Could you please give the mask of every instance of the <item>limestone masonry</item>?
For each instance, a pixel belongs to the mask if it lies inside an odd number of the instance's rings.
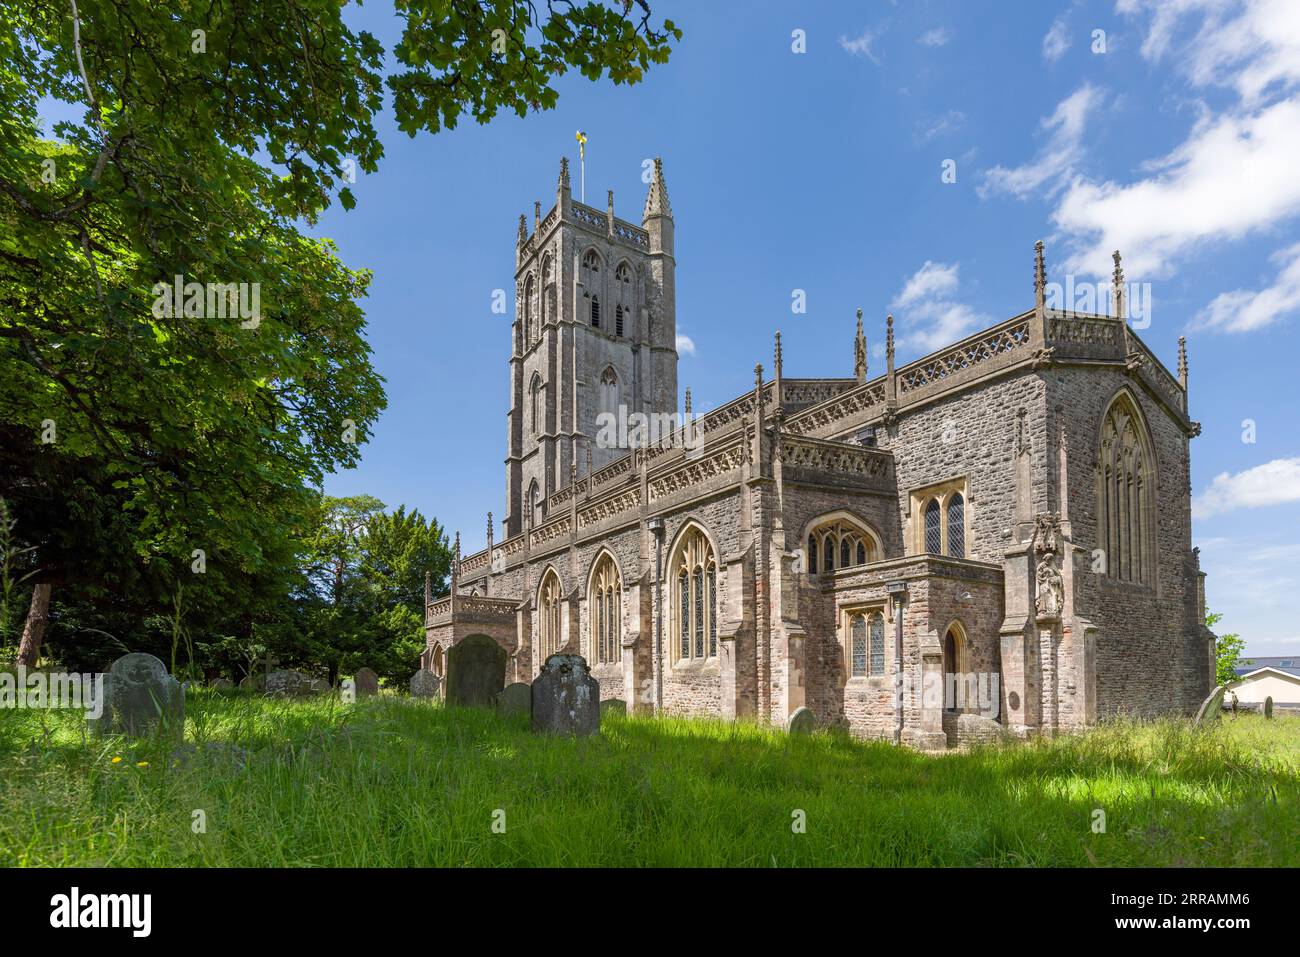
[[[1024,735],[1085,726],[1108,714],[1190,714],[1212,686],[1214,638],[1204,626],[1203,577],[1191,538],[1189,443],[1200,427],[1188,418],[1186,350],[1176,376],[1164,368],[1124,319],[1123,276],[1116,253],[1114,316],[1048,310],[1042,243],[1035,250],[1035,307],[915,362],[895,368],[892,318],[887,323],[885,373],[870,379],[859,312],[851,376],[795,379],[783,375],[779,333],[770,379],[757,366],[753,390],[698,418],[678,409],[673,220],[661,163],[656,162],[640,226],[614,217],[612,192],[604,211],[574,201],[563,160],[554,208],[519,223],[502,539],[496,540],[489,512],[486,549],[462,558],[458,533],[450,596],[427,602],[425,667],[442,677],[450,649],[471,636],[488,636],[508,654],[505,681],[532,681],[551,653],[580,653],[605,699],[623,699],[634,712],[746,717],[785,727],[796,709],[809,708],[818,724],[929,749],[1010,733]],[[669,424],[649,440],[635,427],[609,431],[607,423],[634,413]]]

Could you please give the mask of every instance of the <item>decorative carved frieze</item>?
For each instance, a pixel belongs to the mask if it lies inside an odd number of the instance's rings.
[[[746,449],[744,444],[740,443],[703,458],[693,461],[650,481],[650,498],[652,502],[682,490],[700,485],[740,467],[746,459]]]
[[[885,385],[882,379],[875,382],[854,387],[838,398],[800,413],[783,426],[783,434],[804,435],[834,425],[842,420],[868,413],[885,402]]]
[[[1048,336],[1050,340],[1081,345],[1117,347],[1120,343],[1121,327],[1118,321],[1056,317],[1048,319]]]
[[[570,516],[566,514],[535,529],[531,533],[531,547],[537,547],[569,533],[571,529]]]
[[[634,487],[622,493],[593,504],[579,511],[579,528],[587,527],[636,508],[640,505],[640,487]]]
[[[811,469],[872,478],[884,478],[888,476],[892,457],[889,453],[849,443],[782,436],[783,463],[786,467]]]
[[[993,332],[979,339],[965,343],[906,367],[898,373],[899,393],[904,394],[974,367],[1000,355],[1025,347],[1030,342],[1029,323],[1025,321]]]

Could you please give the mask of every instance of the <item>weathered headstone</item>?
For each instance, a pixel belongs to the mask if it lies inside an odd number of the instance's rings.
[[[1267,719],[1272,719],[1274,712],[1274,704],[1272,696],[1267,696],[1264,702],[1263,709],[1264,717]]]
[[[814,712],[807,707],[801,706],[790,715],[788,726],[789,733],[803,735],[812,733],[816,726],[816,720]]]
[[[602,717],[610,713],[626,716],[627,712],[627,706],[625,701],[615,698],[610,699],[606,699],[600,702],[600,712]]]
[[[573,735],[589,735],[599,732],[600,718],[599,682],[591,675],[585,658],[576,654],[557,653],[550,656],[532,685],[532,728],[534,732]]]
[[[1221,685],[1215,687],[1199,707],[1193,722],[1194,726],[1199,726],[1216,721],[1221,717],[1224,696],[1226,688]]]
[[[445,699],[450,706],[493,708],[497,694],[504,689],[508,654],[502,646],[486,635],[471,635],[454,643],[447,653],[447,665]]]
[[[253,691],[263,691],[265,688],[265,676],[258,674],[248,674],[238,682],[238,688]]]
[[[378,694],[379,689],[378,676],[376,672],[368,667],[359,668],[354,676],[355,693],[358,697]]]
[[[226,678],[219,677],[210,681],[208,687],[215,689],[230,689],[234,687],[234,684]]]
[[[118,733],[134,736],[146,735],[161,727],[167,733],[179,736],[184,732],[184,692],[179,681],[168,673],[165,664],[153,655],[145,653],[130,653],[116,660],[104,680],[102,717],[92,720],[93,727],[101,733]]]
[[[498,714],[504,717],[522,714],[526,716],[531,715],[531,688],[529,684],[521,682],[516,682],[506,686],[496,697]]]
[[[441,681],[437,675],[426,669],[420,669],[411,677],[409,685],[411,696],[417,698],[437,699],[440,695],[441,687]]]

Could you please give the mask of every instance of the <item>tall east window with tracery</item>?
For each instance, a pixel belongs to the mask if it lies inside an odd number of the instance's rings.
[[[594,568],[590,590],[590,602],[589,611],[594,658],[600,665],[621,662],[621,582],[617,567],[609,554],[604,554]]]
[[[1131,395],[1122,393],[1112,401],[1102,420],[1098,469],[1098,542],[1105,555],[1104,574],[1113,579],[1140,584],[1152,584],[1155,579],[1155,529],[1157,513],[1151,440]]]
[[[672,571],[674,613],[672,643],[674,658],[679,661],[705,660],[717,656],[717,561],[708,539],[698,527],[691,527],[682,537],[674,551],[669,567]]]

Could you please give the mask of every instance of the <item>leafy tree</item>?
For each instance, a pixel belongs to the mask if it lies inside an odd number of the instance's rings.
[[[295,590],[301,537],[325,474],[354,464],[386,400],[372,365],[361,304],[371,276],[342,264],[332,243],[301,234],[335,198],[349,208],[355,171],[374,172],[384,151],[373,124],[388,83],[399,129],[438,132],[466,114],[484,123],[504,107],[518,113],[555,106],[553,80],[572,66],[589,78],[636,83],[681,34],[669,20],[655,28],[645,0],[577,3],[524,0],[402,0],[397,8],[407,24],[386,79],[383,47],[373,35],[347,27],[338,0],[229,0],[223,4],[0,0],[0,490],[17,520],[13,537],[32,545],[33,585],[54,593],[51,640],[68,660],[107,652],[109,645],[73,648],[77,635],[120,632],[134,644],[153,633],[146,621],[173,618],[177,594],[196,649],[226,635],[246,644],[291,634],[303,624],[276,606]],[[52,141],[39,127],[38,101],[45,96],[82,109],[82,119],[57,123]],[[42,646],[44,616],[30,617],[23,653],[33,663]],[[179,284],[198,283],[198,296],[167,297]]]
[[[1245,640],[1235,633],[1220,635],[1216,635],[1215,653],[1216,657],[1216,684],[1225,686],[1237,680],[1236,670],[1245,648]],[[1222,613],[1207,612],[1205,622],[1207,628],[1212,629],[1223,618]]]

